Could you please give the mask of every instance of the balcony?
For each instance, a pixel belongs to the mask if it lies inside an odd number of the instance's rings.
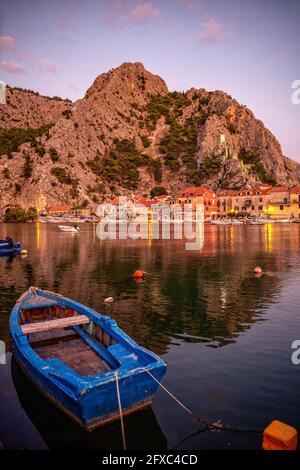
[[[291,202],[290,204],[290,201],[274,201],[270,200],[269,203],[269,205],[275,205],[290,206]]]

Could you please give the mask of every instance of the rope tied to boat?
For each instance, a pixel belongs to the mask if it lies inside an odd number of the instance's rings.
[[[258,434],[263,433],[263,430],[253,429],[246,429],[225,425],[220,421],[212,422],[212,423],[208,421],[198,414],[192,411],[177,398],[163,385],[152,375],[150,371],[145,368],[144,369],[161,388],[179,405],[189,414],[193,417],[200,423],[204,426],[204,430],[211,430],[209,431],[215,430],[222,431],[241,432],[254,433]]]
[[[122,435],[123,445],[123,449],[126,450],[126,445],[125,432],[124,425],[122,408],[119,387],[118,375],[118,371],[115,372],[116,380],[116,387],[117,393],[118,403],[120,418]]]
[[[36,297],[37,295],[37,288],[33,286],[32,285],[29,289],[28,288],[29,292],[32,297]]]

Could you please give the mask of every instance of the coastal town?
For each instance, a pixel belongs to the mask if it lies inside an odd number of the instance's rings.
[[[104,201],[99,212],[99,206],[95,204],[84,207],[74,207],[64,204],[47,206],[37,214],[37,220],[42,221],[55,222],[63,220],[75,223],[86,221],[97,221],[108,215],[116,214],[117,208],[122,204],[125,208],[126,218],[131,219],[142,215],[150,219],[153,214],[153,208],[160,210],[165,210],[169,208],[171,218],[175,217],[177,213],[187,205],[191,206],[193,218],[196,219],[196,206],[203,206],[204,221],[223,221],[235,219],[247,219],[256,218],[273,221],[284,222],[300,222],[300,185],[290,187],[286,186],[273,187],[262,183],[253,189],[245,189],[240,191],[226,190],[215,192],[209,188],[201,187],[188,187],[177,196],[164,195],[129,198],[120,196],[110,200]],[[11,206],[2,211],[2,219],[15,209]]]

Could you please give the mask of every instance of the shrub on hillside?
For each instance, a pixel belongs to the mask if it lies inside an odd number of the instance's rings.
[[[37,216],[37,212],[36,208],[30,207],[27,211],[24,209],[20,207],[15,207],[8,210],[5,215],[4,220],[7,223],[19,223],[36,220]]]
[[[20,128],[12,128],[8,130],[0,129],[0,155],[6,154],[10,157],[12,153],[17,151],[20,145],[24,143],[29,142],[34,143],[36,138],[46,134],[53,125],[54,124],[49,124],[38,128],[30,128],[26,129]]]
[[[163,195],[167,195],[167,190],[162,186],[155,186],[157,187],[153,187],[150,192],[151,197],[153,197]]]

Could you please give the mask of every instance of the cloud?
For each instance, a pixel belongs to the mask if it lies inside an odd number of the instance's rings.
[[[129,20],[133,22],[140,23],[141,23],[155,19],[159,19],[160,17],[160,13],[159,9],[150,2],[147,2],[136,6],[130,13],[128,17]]]
[[[7,50],[15,51],[16,50],[16,46],[15,39],[11,36],[0,36],[0,50],[1,52]]]
[[[201,6],[201,0],[179,0],[179,2],[181,5],[189,10],[199,9],[197,8]]]
[[[69,32],[71,33],[78,32],[79,29],[77,25],[74,24],[74,25],[67,23],[65,20],[61,19],[57,19],[55,22],[56,28],[62,32]],[[64,38],[65,40],[65,37]]]
[[[111,25],[118,20],[123,16],[125,12],[126,0],[110,0],[109,3],[111,7],[111,10],[106,12],[102,15],[101,20],[104,25],[106,27]]]
[[[65,21],[61,19],[57,19],[59,20],[56,20],[56,25],[58,29],[67,30],[67,26]]]
[[[152,2],[145,2],[141,3],[131,0],[110,0],[109,3],[111,9],[102,15],[101,20],[103,24],[107,27],[112,25],[116,23],[122,26],[128,26],[129,23],[134,24],[143,24],[152,22],[161,23],[161,17],[159,8]]]
[[[17,60],[21,60],[28,55],[26,53],[22,51],[17,49],[16,44],[15,38],[11,36],[0,36],[0,52],[2,53],[6,52],[10,52],[14,54]]]
[[[1,68],[8,73],[16,74],[19,73],[26,73],[25,69],[20,65],[15,63],[16,62],[8,61],[2,61],[1,64]]]
[[[217,21],[215,18],[211,18],[208,22],[202,24],[200,35],[201,39],[207,42],[214,42],[225,39],[233,34],[234,30],[234,25],[232,24],[226,25],[222,23]]]
[[[39,63],[41,73],[42,72],[52,73],[56,73],[57,71],[57,67],[55,63],[48,58],[43,58],[38,61]]]

